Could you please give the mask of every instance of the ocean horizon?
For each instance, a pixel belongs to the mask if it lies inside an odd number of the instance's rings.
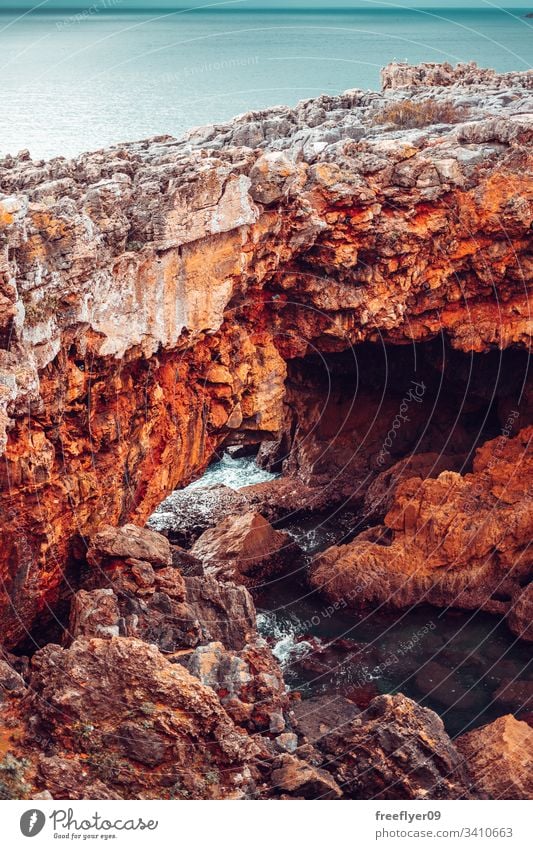
[[[0,130],[0,155],[28,149],[33,157],[74,156],[88,150],[162,134],[180,136],[192,127],[227,121],[237,114],[283,104],[294,105],[300,100],[354,88],[379,89],[381,68],[392,61],[423,62],[474,62],[497,71],[525,70],[533,65],[532,28],[526,9],[492,10],[475,8],[451,9],[284,9],[215,8],[142,10],[125,7],[117,0],[96,3],[78,11],[55,8],[37,9],[29,13],[1,10],[2,80]]]

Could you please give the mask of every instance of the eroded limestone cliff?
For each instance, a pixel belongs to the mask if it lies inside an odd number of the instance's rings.
[[[167,137],[46,163],[21,155],[0,161],[0,254],[1,642],[17,650],[0,654],[1,795],[8,797],[99,798],[514,798],[532,793],[525,768],[533,753],[533,733],[526,723],[507,716],[452,742],[438,716],[400,694],[357,699],[320,697],[303,701],[288,692],[271,648],[258,634],[250,586],[290,569],[302,552],[269,523],[349,505],[358,518],[345,545],[328,548],[311,564],[311,581],[334,602],[402,607],[421,601],[504,613],[515,635],[531,637],[531,385],[526,372],[531,334],[533,74],[498,74],[473,67],[393,65],[383,72],[383,93],[355,91],[240,117],[229,124],[196,130],[180,141]],[[242,489],[178,498],[153,521],[171,540],[141,526],[167,494],[200,474],[221,444],[260,446],[259,463],[286,472],[280,479]],[[530,717],[522,699],[520,719]]]
[[[277,435],[282,427],[287,360],[310,353],[338,351],[363,341],[399,344],[429,340],[442,331],[455,348],[469,353],[529,344],[531,325],[528,296],[531,274],[533,100],[530,73],[500,77],[488,72],[422,72],[385,70],[383,93],[355,91],[244,116],[227,125],[203,128],[178,141],[167,137],[86,154],[73,161],[32,162],[25,154],[0,162],[0,371],[2,578],[1,614],[6,644],[18,642],[40,613],[56,603],[68,565],[84,550],[82,540],[102,523],[143,522],[165,495],[203,469],[219,443],[245,431],[257,441]],[[408,100],[416,109],[419,126],[407,129],[397,108]]]

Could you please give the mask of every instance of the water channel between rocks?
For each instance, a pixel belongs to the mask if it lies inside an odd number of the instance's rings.
[[[357,517],[347,511],[329,517],[317,516],[283,525],[283,529],[293,536],[305,553],[289,575],[271,579],[254,592],[258,615],[258,630],[271,646],[282,667],[288,688],[302,692],[302,699],[315,695],[345,695],[364,709],[374,696],[384,693],[402,692],[440,714],[449,733],[454,736],[508,713],[530,720],[533,677],[530,647],[515,638],[500,618],[481,612],[469,612],[420,606],[401,612],[367,610],[363,613],[351,611],[339,604],[333,606],[306,585],[305,574],[311,556],[344,539],[357,523]],[[277,477],[259,468],[251,457],[235,458],[225,455],[210,466],[203,476],[187,488],[196,490],[215,484],[223,484],[235,490]]]

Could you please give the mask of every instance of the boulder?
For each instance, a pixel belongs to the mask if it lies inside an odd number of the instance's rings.
[[[72,640],[82,636],[108,638],[119,636],[120,631],[119,622],[121,616],[117,597],[111,588],[104,588],[91,591],[79,590],[72,599],[68,631],[68,638]]]
[[[206,686],[211,687],[218,695],[222,705],[236,723],[255,731],[269,731],[273,726],[273,720],[282,715],[288,704],[286,688],[279,665],[265,642],[259,638],[247,645],[238,653],[227,651],[221,643],[214,642],[197,648],[188,659],[187,669]]]
[[[23,695],[26,691],[26,683],[20,674],[5,660],[0,657],[0,701],[3,694],[10,694]]]
[[[172,493],[160,504],[149,519],[147,524],[152,529],[166,536],[175,545],[189,548],[204,531],[218,524],[229,514],[234,514],[247,508],[246,498],[239,492],[221,483],[178,490]]]
[[[69,751],[82,758],[89,777],[87,783],[104,780],[112,791],[132,799],[152,794],[167,799],[177,786],[195,798],[231,797],[237,792],[247,793],[250,774],[247,766],[259,750],[251,738],[230,719],[212,688],[205,686],[180,665],[168,662],[155,647],[137,639],[114,637],[110,639],[79,638],[67,650],[51,644],[37,652],[32,661],[31,685],[33,694],[32,705],[46,734],[53,739],[58,754]]]
[[[371,703],[368,709],[323,739],[320,747],[330,756],[332,773],[348,798],[361,799],[446,799],[469,798],[469,778],[461,756],[445,731],[442,721],[434,712],[422,707],[402,694],[377,696]]]
[[[228,649],[241,650],[256,631],[256,611],[252,597],[245,587],[226,582],[217,581],[212,575],[201,577],[185,577],[187,604],[192,616],[199,621],[202,633],[202,641],[219,641]]]
[[[472,472],[464,475],[445,470],[435,479],[410,478],[398,484],[392,505],[382,526],[370,528],[345,545],[333,546],[315,558],[311,566],[310,578],[312,586],[323,591],[329,599],[356,608],[373,605],[404,609],[424,602],[441,607],[453,606],[465,609],[481,609],[502,615],[510,611],[511,599],[531,574],[531,559],[524,556],[533,528],[533,502],[529,492],[533,463],[528,447],[533,436],[533,426],[524,427],[514,438],[501,437],[486,443],[476,451]],[[516,625],[528,616],[529,598],[527,594],[522,602],[517,601],[511,621]]]
[[[284,754],[281,758],[280,766],[272,771],[271,778],[271,784],[274,792],[282,792],[301,799],[337,799],[343,796],[341,789],[329,773],[306,762],[291,754]]]
[[[504,715],[491,723],[460,736],[455,742],[458,749],[464,757],[474,781],[481,794],[491,799],[533,799],[533,730],[527,723],[517,720],[511,715]]]
[[[293,720],[293,725],[298,734],[308,742],[318,747],[325,736],[333,732],[339,731],[361,713],[357,706],[349,700],[339,695],[326,695],[313,697],[294,704],[292,708]]]
[[[120,527],[113,527],[109,525],[102,526],[99,531],[91,537],[87,555],[87,562],[94,568],[107,566],[109,562],[117,559],[122,560],[131,559],[147,562],[153,566],[169,566],[172,562],[172,556],[169,542],[164,536],[151,530],[131,524],[127,524]]]
[[[204,566],[238,582],[253,583],[270,576],[278,574],[289,568],[297,549],[289,535],[273,529],[266,519],[258,512],[251,511],[241,515],[229,516],[214,528],[208,530],[199,537],[192,549],[192,554],[202,560]]]

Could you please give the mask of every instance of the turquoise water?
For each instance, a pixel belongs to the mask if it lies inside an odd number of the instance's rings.
[[[298,100],[324,93],[337,93],[349,88],[378,88],[380,68],[390,61],[477,61],[479,65],[505,70],[522,70],[532,65],[533,21],[523,18],[523,11],[456,10],[425,12],[419,11],[285,12],[240,11],[139,14],[102,12],[103,4],[94,3],[94,12],[83,17],[37,13],[18,19],[12,14],[0,14],[0,154],[28,148],[34,157],[69,156],[110,144],[161,134],[179,135],[191,127],[226,120],[241,112],[279,104],[295,104]]]

